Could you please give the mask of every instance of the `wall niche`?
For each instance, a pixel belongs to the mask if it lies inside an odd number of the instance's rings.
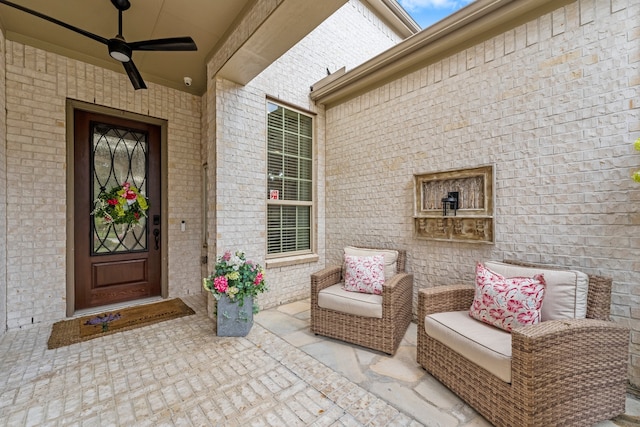
[[[416,238],[446,241],[453,241],[483,243],[494,243],[494,194],[493,165],[481,167],[414,175],[414,229]],[[442,201],[449,197],[448,203]],[[442,207],[446,203],[446,209]]]

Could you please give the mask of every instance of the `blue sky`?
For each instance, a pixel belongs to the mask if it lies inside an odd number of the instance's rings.
[[[474,0],[397,0],[403,7],[423,29],[428,27],[456,11],[472,2]]]

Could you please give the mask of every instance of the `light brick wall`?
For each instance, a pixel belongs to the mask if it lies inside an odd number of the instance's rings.
[[[7,177],[6,172],[6,131],[6,107],[5,72],[6,64],[4,55],[6,44],[4,33],[0,30],[0,337],[4,334],[7,328],[7,282],[6,267],[7,247],[6,243],[7,223],[7,216],[6,193],[7,189],[6,182]]]
[[[328,261],[339,259],[344,245],[357,244],[407,248],[409,269],[415,276],[415,289],[462,282],[473,283],[475,260],[511,258],[569,266],[590,273],[613,277],[612,319],[632,327],[630,379],[640,385],[640,186],[629,179],[632,171],[640,166],[640,156],[630,144],[640,135],[640,2],[580,0],[461,51],[326,111],[326,228]],[[420,240],[413,237],[413,174],[474,167],[495,163],[495,245],[480,245]]]
[[[165,233],[169,246],[169,296],[199,292],[200,286],[201,207],[200,169],[201,123],[201,98],[189,94],[150,83],[148,90],[134,91],[125,75],[14,42],[6,41],[6,101],[7,111],[6,142],[7,184],[7,208],[6,265],[8,328],[24,327],[33,323],[55,321],[65,316],[66,300],[66,133],[65,101],[69,98],[168,120],[168,176],[162,187],[168,192],[169,229]],[[187,220],[186,232],[180,232],[180,220]]]
[[[309,98],[310,85],[327,76],[327,67],[332,72],[342,67],[352,68],[397,43],[401,39],[385,27],[381,21],[357,0],[351,0],[299,43],[244,87],[222,79],[216,79],[207,96],[209,111],[209,165],[210,183],[208,206],[210,210],[209,268],[213,267],[216,255],[220,255],[226,250],[243,249],[248,257],[264,266],[266,249],[266,97],[270,96],[305,110],[317,113],[314,162],[317,173],[317,205],[319,213],[317,225],[317,248],[321,261],[267,269],[266,276],[270,291],[260,297],[259,303],[263,308],[308,297],[310,274],[324,266],[325,227],[322,213],[324,209],[324,113],[313,105]]]

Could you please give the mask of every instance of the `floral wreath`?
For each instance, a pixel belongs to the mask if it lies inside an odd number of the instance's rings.
[[[90,214],[95,216],[103,218],[105,223],[110,224],[119,224],[138,225],[141,217],[147,217],[147,211],[149,207],[146,197],[142,195],[136,187],[131,185],[128,181],[119,186],[115,186],[108,191],[101,193],[99,197],[94,201],[94,209]]]

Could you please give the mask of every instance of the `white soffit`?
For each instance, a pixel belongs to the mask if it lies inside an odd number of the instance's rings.
[[[347,0],[284,0],[231,58],[223,65],[216,75],[239,84],[245,85],[275,61],[347,2]]]

